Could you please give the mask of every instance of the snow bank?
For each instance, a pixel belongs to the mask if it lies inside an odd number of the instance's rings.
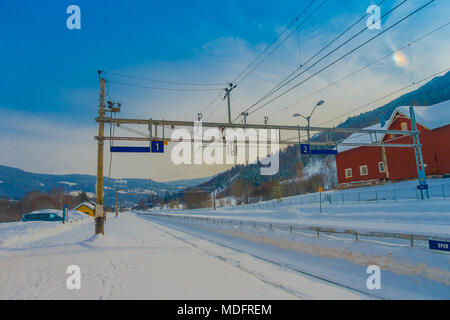
[[[19,244],[25,243],[61,233],[67,231],[75,226],[83,223],[92,222],[92,217],[80,212],[73,210],[68,211],[69,221],[63,224],[61,221],[43,221],[13,222],[0,224],[0,247],[10,247]],[[61,210],[47,209],[34,211],[31,213],[49,212],[54,213],[62,217],[63,213]]]

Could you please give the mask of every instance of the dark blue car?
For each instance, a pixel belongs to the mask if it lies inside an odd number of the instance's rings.
[[[30,221],[60,221],[64,220],[58,215],[54,213],[50,212],[38,212],[40,213],[36,213],[24,214],[22,220],[23,221],[25,222]]]

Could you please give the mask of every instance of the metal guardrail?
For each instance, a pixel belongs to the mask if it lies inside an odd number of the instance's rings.
[[[252,221],[248,220],[225,219],[221,218],[198,217],[180,214],[168,214],[144,213],[144,215],[159,217],[163,217],[171,219],[177,219],[185,221],[198,222],[213,224],[237,226],[250,226],[256,229],[262,227],[272,231],[276,229],[286,231],[293,233],[296,231],[307,231],[314,232],[319,238],[321,234],[342,234],[351,235],[358,242],[360,237],[379,238],[384,238],[402,240],[407,240],[410,246],[414,247],[416,241],[421,241],[428,242],[429,240],[450,241],[450,237],[445,237],[429,235],[409,233],[396,233],[373,231],[358,230],[342,228],[337,228],[316,226],[297,224],[290,224]]]

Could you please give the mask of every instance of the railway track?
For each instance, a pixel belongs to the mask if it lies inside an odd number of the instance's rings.
[[[189,235],[239,253],[248,255],[254,258],[291,271],[320,281],[327,284],[331,284],[335,286],[349,290],[369,299],[386,299],[384,298],[364,291],[336,281],[315,274],[290,264],[282,263],[266,257],[222,243],[220,242],[181,228],[177,228],[173,225],[190,225],[202,230],[198,225],[188,223],[188,221],[180,221],[176,220],[164,221],[164,217],[145,216],[140,218],[145,222],[149,223],[150,221],[156,223],[161,224],[166,227],[171,228]],[[199,247],[193,242],[162,229],[160,230],[186,243],[211,256],[241,269],[246,272],[251,274],[260,280],[268,284],[286,292],[298,299],[305,299],[306,297],[302,293],[295,290],[289,290],[278,284],[258,276],[257,274],[250,272],[241,266],[230,263],[225,257],[218,255],[212,253]],[[213,231],[210,227],[207,231]]]

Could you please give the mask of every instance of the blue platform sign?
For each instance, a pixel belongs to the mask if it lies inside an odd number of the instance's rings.
[[[151,144],[151,152],[154,153],[163,153],[164,151],[164,142],[162,141],[152,141]]]
[[[311,154],[315,154],[328,155],[335,155],[337,154],[337,150],[333,150],[323,149],[321,150],[311,150]]]
[[[310,148],[310,144],[302,144],[300,145],[301,149],[301,154],[305,154],[322,155],[335,155],[337,154],[337,150],[321,149],[315,150],[311,150]]]
[[[66,204],[64,205],[63,216],[63,224],[66,221],[68,221],[68,205]]]
[[[429,240],[429,248],[433,250],[448,251],[450,251],[450,242],[446,241],[434,240]]]
[[[310,145],[308,144],[302,144],[300,145],[301,149],[301,154],[310,154]]]
[[[418,188],[416,189],[421,190],[427,190],[429,188],[428,185],[420,185],[416,187]]]
[[[150,152],[150,148],[148,147],[135,147],[117,146],[111,146],[110,148],[110,152],[114,152],[131,153],[148,153]]]

